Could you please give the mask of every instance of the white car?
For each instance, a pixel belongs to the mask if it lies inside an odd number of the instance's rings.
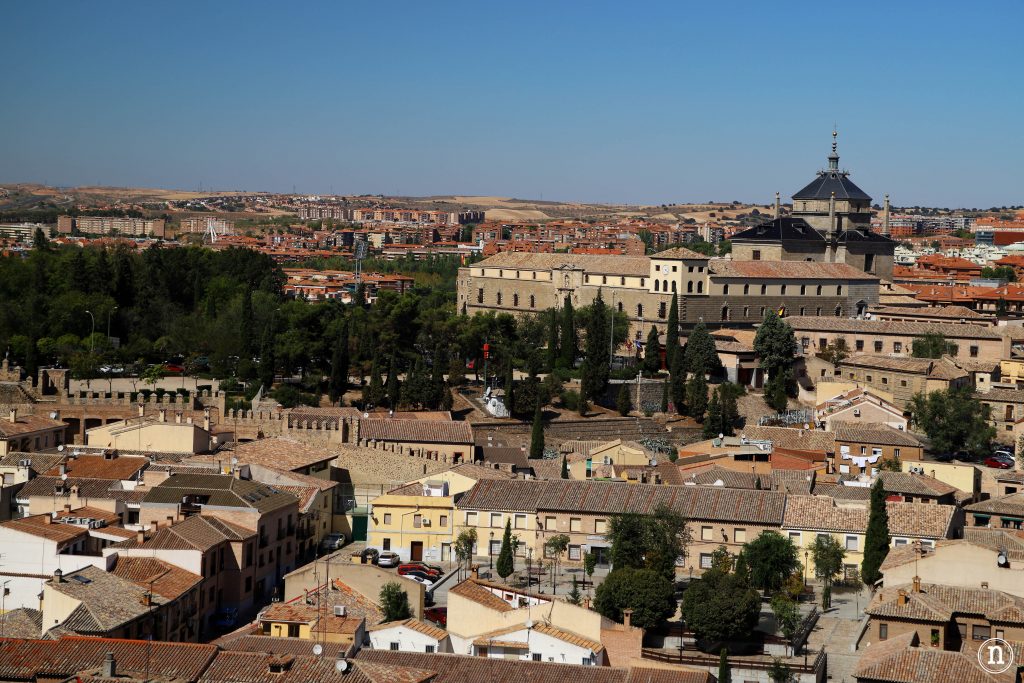
[[[381,567],[396,567],[401,563],[401,559],[399,555],[392,551],[381,551],[378,557],[377,564]]]
[[[414,581],[423,585],[429,589],[434,586],[434,582],[422,577],[411,575],[402,575],[402,579],[403,578]]]

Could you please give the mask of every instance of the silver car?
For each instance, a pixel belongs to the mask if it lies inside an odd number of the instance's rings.
[[[399,555],[392,551],[381,551],[378,557],[377,565],[381,567],[396,567],[401,563],[401,559]]]

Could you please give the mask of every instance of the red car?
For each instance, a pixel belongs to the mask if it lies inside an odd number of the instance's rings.
[[[425,620],[432,622],[442,627],[446,627],[447,617],[447,607],[434,607],[424,610],[424,616]]]
[[[438,570],[419,563],[405,563],[400,565],[397,569],[398,574],[402,575],[409,572],[419,572],[428,575],[434,576],[439,578],[442,574]]]
[[[984,465],[991,468],[1004,469],[1011,469],[1014,465],[1013,459],[1003,456],[990,456],[984,460]]]

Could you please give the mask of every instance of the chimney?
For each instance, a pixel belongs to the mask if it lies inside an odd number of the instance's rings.
[[[775,195],[774,214],[774,218],[777,219],[780,217],[780,193],[776,191]]]
[[[66,513],[70,513],[72,509],[71,505],[66,503],[63,507],[64,512]]]
[[[209,408],[205,408],[203,414],[203,429],[210,432],[211,426],[211,414]]]
[[[59,475],[64,476],[67,472],[67,468],[66,463],[61,463],[59,467]]]
[[[43,518],[43,524],[48,525],[52,524],[53,520],[52,515],[49,514],[45,514]]]
[[[882,234],[886,236],[890,236],[890,208],[889,195],[885,194],[884,200],[883,213]]]
[[[107,652],[103,661],[101,675],[102,678],[108,679],[115,678],[117,674],[116,667],[116,661],[113,652]]]
[[[901,588],[898,592],[897,604],[900,606],[905,606],[908,601],[908,596],[906,591]]]
[[[146,540],[145,533],[144,529],[139,529],[137,532],[136,539],[139,544],[143,544]]]
[[[15,408],[11,408],[9,414],[9,418],[10,422],[15,423],[17,420],[17,409]]]
[[[58,568],[54,572],[54,581],[57,583],[62,583],[64,582],[62,570]]]
[[[170,515],[169,514],[166,518],[167,525],[168,527],[173,526],[174,520],[174,516]]]
[[[988,589],[989,587],[989,583],[988,581],[985,581],[981,582],[981,588],[984,589]]]
[[[623,624],[627,629],[631,628],[631,618],[633,610],[629,608],[623,610]]]
[[[921,580],[919,576],[913,576],[913,593],[921,593]]]
[[[141,600],[141,604],[146,607],[151,607],[153,604],[153,597],[151,592],[147,591],[143,593]]]

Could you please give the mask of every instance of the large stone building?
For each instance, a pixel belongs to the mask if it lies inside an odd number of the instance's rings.
[[[839,156],[833,130],[832,152],[828,158],[828,168],[820,171],[814,180],[793,195],[792,216],[781,216],[777,197],[775,219],[732,236],[733,256],[740,260],[805,261],[848,264],[862,271],[888,279],[892,277],[895,243],[889,236],[889,203],[886,195],[881,235],[871,230],[871,197],[850,180],[848,172],[839,168]]]

